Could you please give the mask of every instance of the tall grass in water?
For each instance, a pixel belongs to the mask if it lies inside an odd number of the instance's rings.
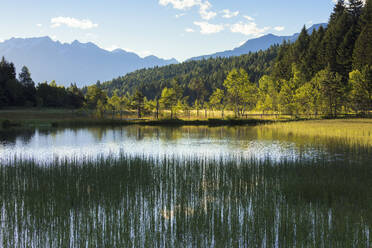
[[[229,158],[210,160],[198,157],[186,159],[170,158],[158,159],[139,157],[128,157],[123,155],[119,158],[62,162],[56,162],[48,166],[39,166],[35,162],[15,160],[12,165],[1,165],[0,170],[0,246],[11,247],[264,247],[367,247],[372,245],[369,235],[372,224],[372,179],[372,166],[368,164],[331,163],[322,160],[273,163],[269,160],[263,161]]]
[[[333,120],[318,120],[310,121],[288,122],[264,125],[259,127],[261,129],[275,131],[285,134],[296,136],[306,136],[315,138],[336,139],[342,139],[351,145],[363,145],[372,146],[372,119],[337,119]]]

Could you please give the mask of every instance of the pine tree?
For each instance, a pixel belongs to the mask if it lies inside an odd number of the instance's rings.
[[[343,0],[338,0],[338,1],[335,6],[332,13],[330,18],[329,25],[333,25],[337,20],[345,11],[346,7],[345,6],[345,1]]]
[[[366,2],[364,8],[363,7],[362,12],[360,20],[360,24],[362,28],[369,22],[372,20],[372,0],[366,0]]]
[[[142,117],[142,114],[144,102],[144,96],[140,90],[136,90],[135,94],[133,96],[133,106],[134,108],[137,112],[137,117],[140,118]]]
[[[357,40],[355,46],[353,54],[353,68],[356,69],[361,70],[367,65],[372,65],[372,1],[368,0],[365,7],[363,11],[362,22],[362,31]]]
[[[19,81],[24,88],[23,93],[24,100],[25,100],[27,105],[35,106],[36,104],[36,91],[35,84],[31,77],[31,74],[29,70],[25,65],[21,70],[21,72],[19,75]]]
[[[323,40],[323,45],[325,50],[324,59],[327,66],[329,66],[331,71],[342,73],[343,71],[343,67],[339,65],[338,61],[340,60],[338,52],[340,45],[343,41],[345,35],[348,31],[349,27],[348,14],[347,15],[345,4],[343,0],[339,0],[335,6],[332,14],[331,15],[328,27],[325,36]]]
[[[361,0],[349,0],[348,8],[347,9],[351,16],[352,16],[355,23],[358,23],[358,21],[362,13],[363,5],[363,1]]]
[[[309,75],[311,74],[309,66],[309,60],[307,60],[308,50],[310,42],[310,36],[309,36],[307,31],[306,26],[304,26],[296,42],[294,43],[293,48],[293,60],[294,60],[296,64],[298,64],[300,70],[304,72],[305,75]]]
[[[282,45],[280,47],[277,58],[276,57],[276,62],[274,66],[272,74],[274,78],[279,80],[280,79],[289,80],[291,76],[292,65],[293,61],[292,57],[292,47],[293,47],[290,42],[284,41]]]

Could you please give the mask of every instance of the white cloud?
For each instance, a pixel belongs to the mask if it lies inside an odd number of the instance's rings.
[[[278,26],[273,28],[275,29],[274,30],[278,31],[282,31],[286,28],[283,26]]]
[[[200,8],[199,12],[203,20],[209,20],[215,17],[217,14],[216,12],[210,11],[208,10],[213,6],[207,1],[200,3]]]
[[[254,21],[254,18],[250,16],[246,15],[243,17],[249,21]]]
[[[176,9],[183,10],[199,5],[201,1],[199,0],[159,0],[159,4],[163,6],[168,6],[166,5],[170,4]]]
[[[199,13],[204,20],[209,20],[215,17],[217,13],[209,10],[212,6],[209,1],[205,0],[206,1],[198,0],[159,0],[159,4],[163,6],[172,5],[174,9],[182,10],[186,10],[196,6],[199,7]]]
[[[42,27],[43,25],[39,23],[40,24],[36,24],[37,27]]]
[[[178,18],[179,18],[186,15],[185,13],[179,13],[181,14],[176,14],[175,17]]]
[[[98,25],[87,19],[82,19],[80,20],[75,18],[67,17],[55,17],[51,19],[51,27],[54,28],[61,27],[59,26],[65,25],[72,28],[86,29],[90,29],[98,27]]]
[[[186,32],[191,33],[195,32],[195,30],[191,28],[186,28],[185,30]]]
[[[218,33],[224,30],[224,25],[211,24],[207,22],[194,22],[195,25],[199,26],[201,30],[199,31],[203,34],[211,34]]]
[[[223,11],[222,9],[223,16],[221,17],[229,19],[230,18],[235,17],[239,15],[239,11],[237,11],[233,12],[228,9],[224,9]]]
[[[247,23],[239,22],[240,23],[233,24],[230,28],[231,32],[236,33],[240,33],[246,35],[259,36],[263,34],[265,32],[270,29],[270,27],[258,28],[256,23],[252,22]]]

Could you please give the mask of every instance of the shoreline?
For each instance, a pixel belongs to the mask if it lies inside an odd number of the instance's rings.
[[[114,119],[106,118],[102,119],[91,117],[85,112],[77,110],[53,109],[4,109],[0,111],[0,130],[38,128],[57,128],[80,127],[91,127],[108,126],[106,127],[135,125],[146,126],[164,126],[168,127],[193,126],[207,126],[211,127],[226,126],[241,126],[245,125],[250,126],[255,126],[267,124],[304,121],[321,120],[328,120],[331,118],[306,118],[278,119],[238,118],[228,118],[222,119],[218,118],[200,119],[158,119],[160,120],[142,118],[144,119]],[[352,115],[344,115],[333,119],[348,119],[361,118]]]

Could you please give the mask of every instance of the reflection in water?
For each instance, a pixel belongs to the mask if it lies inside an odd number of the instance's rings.
[[[0,167],[0,177],[4,179],[0,186],[0,244],[5,247],[356,247],[370,247],[369,233],[372,223],[369,204],[365,202],[365,196],[370,197],[371,193],[348,188],[352,194],[335,194],[329,202],[327,196],[315,198],[308,195],[303,197],[307,187],[306,183],[296,182],[293,176],[302,172],[301,165],[289,166],[284,163],[275,166],[244,161],[239,165],[231,161],[224,166],[218,161],[208,161],[196,158],[185,163],[179,160],[165,159],[160,160],[125,157],[118,161],[112,159],[102,160],[97,164],[86,161],[75,164],[54,164],[49,167],[40,167],[34,164],[23,163],[15,167],[8,166]],[[362,177],[361,186],[371,186],[370,180]],[[354,204],[347,204],[351,198]],[[337,167],[342,171],[347,167]],[[327,188],[322,188],[326,192],[331,191]],[[337,173],[333,177],[340,179]]]
[[[252,127],[183,127],[177,128],[129,126],[121,128],[56,129],[0,133],[0,246],[5,247],[372,247],[370,233],[372,225],[371,205],[372,197],[372,187],[369,148],[350,146],[342,140],[286,135],[276,131]],[[35,161],[14,161],[15,156],[25,159],[31,158]],[[39,166],[45,162],[49,166]]]
[[[327,150],[323,147],[313,146],[297,146],[302,143],[300,141],[276,136],[267,131],[252,127],[218,127],[214,128],[202,127],[152,127],[130,126],[119,128],[93,128],[71,129],[53,129],[29,131],[10,134],[6,132],[0,133],[0,139],[3,143],[0,147],[0,158],[3,163],[16,157],[26,159],[33,158],[40,162],[50,163],[57,158],[70,158],[79,159],[88,157],[95,158],[99,155],[108,156],[117,156],[121,153],[161,157],[166,156],[175,156],[179,157],[200,156],[212,158],[224,156],[238,155],[248,158],[264,159],[269,158],[274,161],[285,159],[291,160],[296,159],[300,156],[310,158],[326,154]]]

